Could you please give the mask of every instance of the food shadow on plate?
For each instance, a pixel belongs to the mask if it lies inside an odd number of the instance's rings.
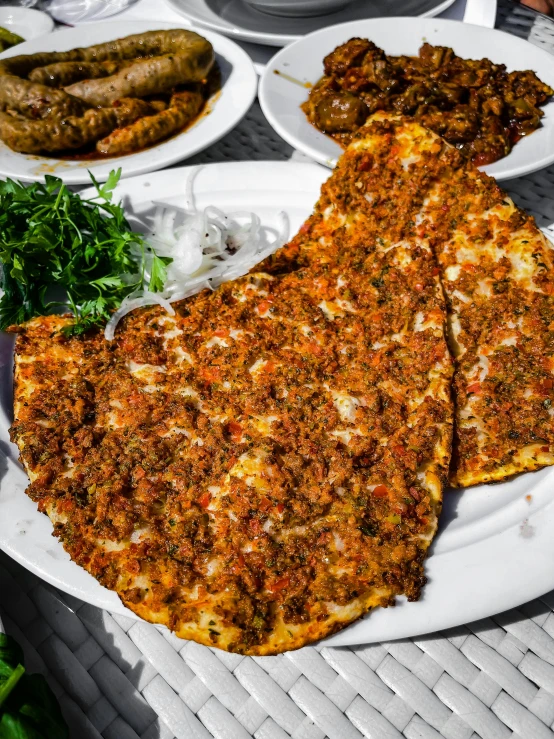
[[[458,519],[458,509],[461,498],[464,494],[464,488],[457,489],[446,487],[443,493],[443,501],[442,510],[439,519],[437,533],[428,551],[428,558],[434,554],[434,549],[442,534],[454,520]]]
[[[167,736],[167,728],[162,724],[163,716],[158,716],[136,687],[144,688],[156,672],[144,655],[140,639],[147,640],[155,627],[128,618],[110,614],[56,589],[29,572],[0,551],[0,579],[3,585],[2,618],[6,632],[18,641],[23,649],[25,665],[29,672],[43,674],[54,688],[71,737],[99,737],[99,718],[102,723],[102,735],[123,736],[147,736],[151,739]],[[96,656],[88,669],[68,652]],[[83,684],[86,677],[89,685],[87,697],[74,687]],[[128,636],[135,623],[138,628]],[[145,670],[151,677],[145,681]]]
[[[219,70],[220,76],[219,82],[220,84],[221,91],[230,78],[233,70],[233,65],[226,58],[222,56],[217,52],[215,55],[215,62]]]
[[[15,336],[0,331],[0,419],[6,419],[8,427],[13,422],[13,350],[15,342]],[[16,462],[18,457],[16,446],[12,445],[7,434],[0,435],[0,482],[7,471],[8,467],[8,458]]]

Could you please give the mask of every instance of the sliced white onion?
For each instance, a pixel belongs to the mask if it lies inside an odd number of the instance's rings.
[[[215,206],[209,206],[200,212],[196,206],[193,187],[194,179],[200,168],[193,169],[187,180],[185,209],[158,203],[146,239],[156,255],[172,258],[172,262],[167,267],[167,277],[162,293],[152,293],[147,290],[129,295],[110,319],[105,330],[106,340],[113,340],[118,321],[125,315],[136,308],[158,303],[173,315],[174,311],[170,304],[189,297],[206,288],[214,289],[225,282],[243,276],[282,246],[289,237],[289,223],[287,215],[283,212],[279,214],[281,224],[278,230],[263,226],[260,219],[254,212],[240,211],[226,214]],[[144,257],[144,275],[149,280],[153,253],[147,251]]]
[[[157,304],[164,308],[170,315],[175,315],[175,312],[169,301],[163,297],[160,293],[154,293],[146,290],[133,293],[125,298],[118,309],[112,315],[105,328],[105,338],[109,341],[113,340],[117,325],[122,318],[136,308]]]

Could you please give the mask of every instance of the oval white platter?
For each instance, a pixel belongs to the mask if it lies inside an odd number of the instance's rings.
[[[319,131],[309,123],[300,106],[307,98],[309,90],[303,85],[313,85],[323,74],[323,58],[339,45],[354,37],[370,38],[389,55],[416,55],[423,42],[450,47],[462,58],[475,59],[489,58],[496,63],[505,64],[508,70],[533,70],[546,83],[554,88],[554,66],[551,53],[515,36],[496,30],[445,19],[405,18],[381,18],[342,24],[315,32],[284,48],[269,61],[260,82],[259,97],[263,111],[272,127],[291,145],[321,164],[334,166],[343,149],[332,139]],[[506,180],[536,171],[554,162],[554,100],[550,100],[543,108],[545,114],[540,128],[518,142],[508,156],[483,168],[485,172],[499,180]]]
[[[166,0],[169,6],[181,15],[199,26],[213,30],[235,39],[277,47],[284,46],[318,29],[338,23],[388,15],[399,16],[403,15],[429,17],[437,15],[453,5],[455,0],[358,0],[345,8],[329,14],[309,17],[286,17],[267,14],[253,8],[241,0]]]
[[[52,19],[48,14],[41,11],[30,8],[11,6],[2,6],[0,9],[0,25],[22,37],[26,41],[48,34],[54,29],[54,23]],[[18,49],[22,47],[18,45],[14,48]]]
[[[554,588],[554,472],[552,468],[522,475],[502,484],[478,486],[464,491],[446,491],[438,535],[426,565],[428,582],[418,603],[409,603],[402,597],[395,608],[380,609],[325,642],[330,645],[360,644],[419,635],[473,621],[521,604]],[[28,479],[17,461],[17,449],[9,442],[8,429],[12,419],[12,367],[13,337],[0,332],[0,548],[34,573],[58,588],[99,607],[135,618],[121,603],[116,594],[102,587],[92,576],[72,562],[52,533],[50,521],[24,493]],[[329,175],[329,169],[316,165],[285,162],[244,162],[206,165],[196,176],[194,189],[197,206],[215,205],[224,210],[254,210],[266,225],[279,228],[279,211],[285,211],[290,218],[292,235],[312,211],[321,185]],[[132,212],[141,214],[152,208],[152,200],[184,205],[186,180],[191,168],[179,168],[122,181],[115,192]]]
[[[99,181],[105,181],[111,170],[121,167],[123,178],[163,168],[187,158],[206,148],[221,138],[241,120],[249,109],[256,95],[257,76],[250,58],[236,43],[216,33],[201,31],[212,44],[222,73],[222,89],[212,97],[206,110],[191,127],[163,142],[140,152],[117,157],[95,160],[62,160],[51,157],[22,154],[13,151],[0,140],[0,176],[29,181],[43,180],[46,174],[61,176],[66,184],[90,184],[89,169]],[[111,21],[101,23],[89,24],[61,31],[20,44],[0,55],[0,59],[20,54],[30,54],[41,51],[63,51],[82,46],[87,46],[147,31],[180,28],[180,24],[151,21]]]

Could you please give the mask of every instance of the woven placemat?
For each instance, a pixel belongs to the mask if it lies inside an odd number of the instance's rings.
[[[308,647],[276,657],[249,658],[183,641],[146,623],[111,614],[56,591],[0,552],[0,585],[5,629],[22,644],[28,669],[47,676],[76,739],[249,739],[325,739],[403,739],[552,739],[554,731],[554,592],[515,610],[457,628],[413,639],[347,648]]]
[[[166,630],[100,610],[50,587],[0,552],[0,606],[6,630],[22,644],[28,670],[45,674],[60,702],[73,739],[243,739],[362,739],[554,739],[554,592],[514,610],[455,629],[412,639],[349,648],[309,647],[277,657],[252,658],[229,654],[175,638]],[[224,139],[187,162],[191,164],[243,160],[307,160],[282,141],[268,125],[256,102],[240,125]],[[535,215],[540,226],[554,234],[554,167],[509,183],[507,188],[518,204]],[[554,25],[524,9],[502,1],[497,26],[554,52]]]

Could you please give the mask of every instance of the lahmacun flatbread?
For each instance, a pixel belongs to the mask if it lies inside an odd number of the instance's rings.
[[[492,178],[480,172],[454,148],[410,118],[378,113],[361,129],[359,138],[348,151],[365,151],[368,176],[363,188],[372,209],[365,214],[380,228],[385,247],[406,234],[428,241],[432,246],[447,301],[449,343],[455,366],[453,393],[456,406],[454,442],[450,476],[451,486],[460,487],[505,479],[515,474],[554,464],[554,250],[532,218],[516,206]],[[277,256],[282,262],[287,250]]]
[[[34,319],[19,329],[16,345],[15,419],[11,432],[31,481],[27,493],[52,520],[55,533],[71,556],[142,618],[166,625],[179,636],[239,653],[264,655],[297,648],[340,629],[374,607],[391,604],[399,593],[416,600],[425,581],[423,561],[435,531],[450,459],[453,409],[450,394],[452,367],[445,337],[446,305],[429,243],[413,226],[407,200],[420,197],[415,191],[395,202],[396,155],[383,145],[391,133],[380,123],[366,142],[350,147],[325,185],[313,216],[289,246],[255,273],[177,304],[174,318],[157,308],[137,309],[122,321],[111,343],[99,332],[69,339],[62,333],[70,318],[55,316]],[[371,172],[374,163],[383,167],[381,181]]]
[[[441,278],[448,302],[450,346],[456,365],[453,389],[456,405],[455,435],[450,482],[457,487],[502,480],[515,474],[554,464],[554,250],[531,216],[519,209],[493,179],[466,165],[455,168],[436,181],[430,191],[423,213],[422,232],[431,237],[441,272]]]

